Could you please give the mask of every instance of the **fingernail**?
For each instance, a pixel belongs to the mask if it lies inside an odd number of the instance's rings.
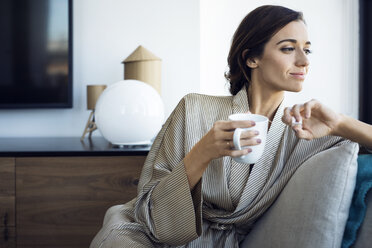
[[[255,131],[254,133],[255,135],[259,135],[259,131]]]
[[[252,150],[253,149],[249,148],[247,150],[248,153],[252,152]]]
[[[257,124],[253,121],[251,122],[252,126],[255,126]]]
[[[256,141],[259,145],[262,141],[261,139],[257,139]]]

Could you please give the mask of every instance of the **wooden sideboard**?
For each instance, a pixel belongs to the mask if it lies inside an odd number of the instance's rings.
[[[39,247],[57,248],[68,247],[88,247],[91,241],[102,225],[104,214],[109,207],[127,202],[135,197],[139,176],[146,157],[150,147],[115,147],[100,137],[94,137],[90,140],[86,139],[83,143],[77,138],[18,138],[0,139],[0,238],[0,247],[20,247],[24,248]]]

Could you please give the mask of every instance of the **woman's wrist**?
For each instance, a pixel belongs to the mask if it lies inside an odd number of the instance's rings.
[[[185,159],[193,163],[194,165],[194,163],[202,165],[208,165],[212,159],[211,160],[208,156],[208,154],[206,154],[200,146],[200,143],[197,143],[190,151],[186,156]]]
[[[209,160],[199,150],[196,144],[189,153],[185,156],[184,160],[184,164],[189,183],[190,189],[193,189],[202,176],[209,163]]]
[[[340,136],[346,138],[347,134],[346,134],[348,126],[347,126],[349,121],[348,120],[349,117],[343,114],[338,114],[337,119],[336,119],[334,128],[331,134],[336,136]]]

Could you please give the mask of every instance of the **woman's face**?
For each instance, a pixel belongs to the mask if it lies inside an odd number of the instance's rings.
[[[286,91],[299,92],[302,88],[302,84],[305,79],[308,69],[309,64],[308,55],[311,52],[310,47],[311,43],[309,41],[306,26],[302,21],[292,21],[276,33],[265,45],[263,55],[259,58],[254,59],[254,66],[256,66],[252,71],[252,84],[257,83],[271,91]]]

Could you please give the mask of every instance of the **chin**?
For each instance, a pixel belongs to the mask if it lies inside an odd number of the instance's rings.
[[[290,92],[295,92],[296,93],[301,92],[303,88],[302,85],[303,84],[296,86],[298,87],[293,87],[289,89],[286,90]]]
[[[292,90],[294,92],[301,92],[303,88],[303,79],[302,81],[296,82],[296,84],[294,86]]]
[[[293,91],[294,92],[301,92],[302,91],[302,87],[299,88]]]

